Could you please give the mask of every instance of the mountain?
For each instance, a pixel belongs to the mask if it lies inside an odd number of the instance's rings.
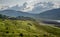
[[[0,14],[3,14],[9,16],[22,16],[29,17],[33,17],[37,19],[43,18],[44,19],[50,19],[59,20],[60,18],[60,8],[56,9],[54,9],[43,12],[38,14],[34,14],[26,12],[19,11],[13,10],[6,10],[0,11]]]
[[[1,14],[9,16],[15,16],[13,17],[20,16],[31,17],[35,16],[35,14],[33,14],[25,12],[20,11],[10,10],[2,10],[4,11],[0,11],[0,15]]]
[[[57,9],[49,10],[41,13],[37,15],[41,18],[48,19],[60,20],[60,8]]]

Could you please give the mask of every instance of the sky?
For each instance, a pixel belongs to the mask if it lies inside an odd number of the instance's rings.
[[[22,6],[25,2],[27,2],[27,5],[26,8],[24,8],[25,9],[25,11],[32,11],[32,9],[34,9],[34,6],[33,5],[37,4],[37,3],[40,3],[40,2],[53,2],[56,3],[57,6],[58,8],[58,5],[60,5],[60,0],[0,0],[0,9],[2,9],[2,8],[12,7],[18,5],[18,6]],[[29,9],[27,9],[28,7]],[[56,7],[54,6],[54,7]],[[60,7],[60,6],[59,6]]]
[[[7,6],[11,5],[15,5],[16,4],[21,5],[25,2],[32,3],[34,3],[42,1],[49,1],[56,2],[60,2],[60,0],[0,0],[0,5],[9,5]]]

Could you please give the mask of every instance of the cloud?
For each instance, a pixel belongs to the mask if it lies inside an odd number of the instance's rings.
[[[56,8],[60,8],[60,3],[54,3],[54,6],[52,7]]]
[[[46,10],[45,8],[49,9],[49,8],[52,8],[53,7],[53,8],[59,8],[60,7],[60,0],[0,0],[0,10],[1,8],[5,8],[5,6],[12,7],[16,6],[17,5],[20,6],[21,9],[18,9],[26,12],[32,11],[32,10],[36,12],[36,10],[37,10],[39,13],[40,9],[45,9]],[[51,2],[53,2],[54,6],[52,6],[52,3]],[[40,2],[45,2],[41,4]],[[49,4],[48,2],[50,2]],[[48,4],[46,4],[47,2]],[[35,10],[35,9],[37,9]],[[3,7],[2,6],[3,6]],[[19,7],[18,8],[19,8]],[[14,8],[13,8],[14,9]],[[39,11],[38,10],[39,10]]]
[[[33,5],[39,2],[51,1],[56,2],[60,2],[60,0],[0,0],[0,4],[5,5],[14,5],[18,4],[19,5],[23,5],[24,2],[26,2],[31,5]]]
[[[19,4],[21,5],[22,4],[26,1],[28,0],[0,0],[0,4],[6,5],[10,5]]]
[[[51,10],[51,9],[60,8],[60,3],[57,2],[50,2],[50,1],[49,2],[38,2],[39,3],[31,4],[31,3],[27,5],[26,5],[26,7],[23,9],[23,11],[30,12],[30,13],[40,13],[40,12],[46,11],[46,10]],[[31,4],[31,5],[30,5]]]

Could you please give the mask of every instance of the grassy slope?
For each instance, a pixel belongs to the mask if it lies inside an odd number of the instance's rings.
[[[4,22],[1,18],[0,20],[0,37],[59,37],[60,35],[60,29],[58,28],[53,27],[44,25],[41,25],[34,21],[29,21],[25,20],[27,21],[17,20],[12,20],[14,21],[10,20],[4,20]]]

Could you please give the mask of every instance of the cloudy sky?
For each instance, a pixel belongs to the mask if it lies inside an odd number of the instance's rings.
[[[2,8],[12,7],[18,5],[18,6],[22,6],[23,5],[24,6],[23,4],[26,2],[27,2],[27,6],[25,8],[23,8],[24,9],[23,11],[31,11],[36,8],[34,8],[35,7],[35,4],[40,3],[40,2],[53,2],[55,4],[54,7],[57,7],[60,8],[60,0],[0,0],[0,9],[2,9]],[[44,4],[41,4],[41,5],[43,7],[43,6],[46,6]],[[40,11],[41,8],[39,8],[40,6],[38,7],[39,11]],[[36,10],[34,10],[35,12]],[[45,10],[47,10],[45,9]],[[55,3],[56,3],[56,4]]]
[[[15,5],[16,4],[21,5],[25,2],[32,3],[36,3],[42,1],[51,1],[56,2],[60,2],[60,0],[0,0],[0,5]]]

